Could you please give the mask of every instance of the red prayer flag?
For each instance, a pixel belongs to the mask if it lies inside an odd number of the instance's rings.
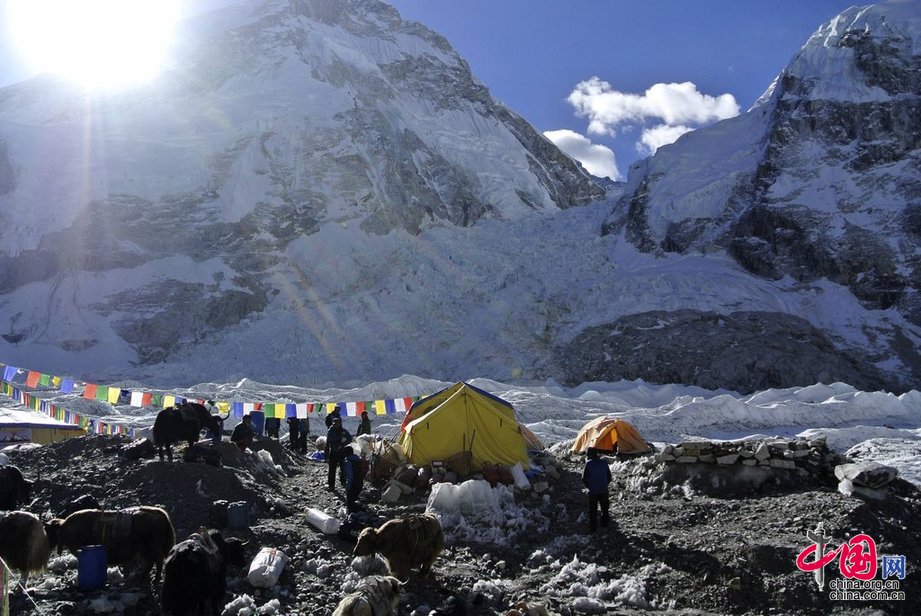
[[[95,399],[98,387],[98,386],[94,384],[86,384],[83,394],[83,397],[89,399]]]
[[[41,376],[40,372],[34,371],[29,371],[25,384],[27,387],[32,388],[36,387],[38,383]]]

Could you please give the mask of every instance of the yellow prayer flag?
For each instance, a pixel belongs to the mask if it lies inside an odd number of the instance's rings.
[[[374,404],[375,412],[378,415],[386,415],[386,405],[384,400],[376,400],[372,403]]]
[[[175,405],[175,395],[163,395],[163,408],[171,407]]]
[[[225,415],[229,413],[230,406],[230,402],[220,402],[220,401],[216,403],[218,410],[218,414]]]
[[[107,400],[109,403],[113,404],[117,403],[120,395],[120,389],[115,387],[110,387],[108,391]]]
[[[332,413],[337,407],[339,405],[335,402],[326,402],[325,405],[326,413],[328,414]]]

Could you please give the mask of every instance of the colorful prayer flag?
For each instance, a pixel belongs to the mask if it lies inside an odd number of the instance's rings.
[[[40,374],[40,376],[38,384],[42,386],[50,386],[52,378],[51,375],[45,374]]]
[[[75,383],[73,379],[63,378],[60,384],[60,391],[63,393],[72,393],[74,388]]]
[[[89,383],[85,385],[83,397],[87,399],[94,399],[96,398],[98,386],[94,384],[89,384]]]
[[[139,407],[143,406],[143,392],[137,391],[133,391],[130,395],[130,405],[133,407]]]
[[[375,413],[378,415],[385,415],[387,411],[386,410],[386,406],[384,400],[375,400],[374,403]]]
[[[109,386],[101,385],[97,389],[96,396],[96,400],[107,401],[108,399]]]
[[[173,395],[163,395],[162,408],[166,408],[171,407],[175,405],[176,397]]]
[[[18,373],[18,368],[11,366],[4,367],[3,380],[9,382],[13,380]]]
[[[30,371],[27,376],[25,383],[26,386],[30,388],[34,388],[38,385],[41,375],[38,371]]]
[[[121,390],[115,387],[109,387],[108,395],[106,400],[111,404],[116,404],[119,399]]]
[[[244,416],[244,406],[242,402],[232,402],[232,410],[233,416],[238,418]]]

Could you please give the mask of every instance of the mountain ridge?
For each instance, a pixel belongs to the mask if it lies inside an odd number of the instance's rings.
[[[341,2],[273,0],[254,13],[243,6],[187,21],[181,52],[159,84],[109,97],[86,108],[73,91],[44,77],[0,90],[0,292],[0,359],[83,377],[186,383],[243,378],[299,384],[358,384],[408,374],[440,379],[556,380],[568,384],[597,380],[678,378],[738,390],[850,379],[863,387],[902,391],[918,383],[917,271],[911,254],[918,242],[887,218],[883,196],[855,214],[827,204],[835,179],[850,179],[851,201],[863,196],[861,177],[893,187],[909,223],[918,210],[912,162],[919,156],[910,116],[900,124],[897,160],[874,158],[868,172],[839,162],[844,147],[829,137],[840,123],[818,102],[797,95],[797,84],[816,94],[823,80],[788,69],[748,113],[686,135],[633,167],[626,184],[601,187],[513,111],[496,102],[442,36],[400,19],[395,10],[374,0]],[[914,42],[880,46],[867,28],[860,60],[876,81],[915,65]],[[871,6],[830,21],[838,40],[855,41],[848,33],[890,9]],[[893,102],[913,108],[918,98],[917,83],[899,78]],[[765,337],[781,340],[776,367],[759,360]],[[848,218],[853,239],[839,246],[834,223]],[[713,363],[720,348],[752,361]],[[807,44],[797,57],[813,60],[825,43]],[[886,285],[893,270],[904,282],[895,296]],[[829,48],[850,62],[855,45]],[[610,337],[627,334],[633,346],[610,345]],[[57,143],[53,158],[43,159],[41,144]],[[892,108],[878,98],[857,104]],[[916,38],[915,24],[894,16]],[[856,145],[882,143],[857,135]],[[82,133],[88,117],[98,132]]]

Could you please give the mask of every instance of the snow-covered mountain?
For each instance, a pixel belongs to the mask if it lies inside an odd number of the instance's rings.
[[[308,321],[320,321],[334,295],[354,295],[343,275],[357,256],[375,248],[374,240],[395,245],[434,226],[468,226],[482,219],[513,220],[589,203],[605,194],[582,169],[512,111],[494,100],[444,38],[417,24],[403,22],[391,6],[372,0],[273,0],[215,12],[188,22],[179,36],[172,65],[153,85],[115,93],[91,95],[45,77],[0,90],[0,315],[8,359],[33,352],[71,355],[52,364],[81,367],[81,355],[112,366],[154,362],[176,355],[179,345],[193,344],[249,318],[263,318],[281,291],[288,309],[312,314]],[[311,354],[324,344],[322,332],[293,333],[275,342],[281,355],[292,342]],[[350,229],[331,246],[316,233],[326,225]],[[334,346],[352,337],[346,327]],[[375,269],[389,267],[374,254]]]
[[[206,14],[184,24],[171,68],[150,86],[94,97],[44,77],[0,90],[0,362],[98,381],[124,379],[166,385],[251,377],[265,382],[346,386],[411,374],[445,380],[483,376],[501,380],[556,378],[565,383],[636,378],[744,390],[841,380],[863,388],[883,386],[899,390],[917,384],[919,329],[915,310],[917,237],[919,117],[919,26],[899,4],[849,11],[813,36],[757,107],[742,116],[690,134],[632,169],[625,191],[604,192],[575,164],[510,110],[494,100],[443,38],[374,0],[274,0]],[[897,297],[880,293],[892,274],[907,282]]]
[[[883,381],[915,386],[921,381],[921,357],[917,351],[921,329],[921,41],[921,2],[905,1],[849,9],[817,30],[748,113],[687,135],[631,169],[625,196],[605,223],[605,233],[622,235],[644,252],[667,258],[680,254],[727,254],[753,276],[813,298],[799,309],[768,304],[755,313],[719,301],[710,309],[667,314],[634,315],[583,334],[576,343],[595,353],[581,362],[587,377],[603,378],[606,366],[597,357],[599,345],[615,356],[628,347],[653,346],[674,377],[701,383],[701,368],[715,374],[734,373],[742,361],[756,381],[768,371],[801,371],[820,361],[839,374],[861,372],[868,386]],[[686,349],[667,352],[662,339],[691,340]]]

